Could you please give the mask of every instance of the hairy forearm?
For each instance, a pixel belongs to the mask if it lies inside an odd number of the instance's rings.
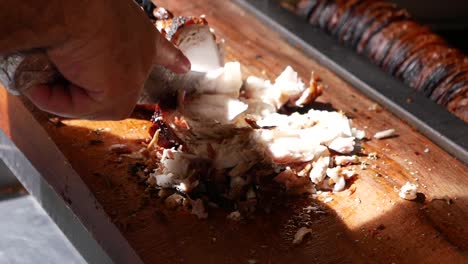
[[[97,1],[89,0],[70,1],[66,0],[2,0],[0,3],[0,54],[4,54],[19,51],[56,46],[70,38],[74,34],[79,34],[84,31],[90,31],[86,27],[96,26],[99,22],[99,12],[105,11],[105,5],[111,1],[101,0]],[[95,24],[91,23],[82,23],[82,21],[88,19],[92,19]]]

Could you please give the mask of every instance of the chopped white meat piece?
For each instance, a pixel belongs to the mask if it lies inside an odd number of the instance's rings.
[[[346,137],[339,137],[335,139],[330,143],[329,148],[335,151],[340,153],[345,154],[351,153],[354,149],[355,142],[353,137],[344,138]]]
[[[345,179],[349,179],[356,175],[356,171],[351,169],[349,170],[341,170],[341,174]]]
[[[199,84],[197,88],[197,93],[216,94],[223,94],[228,95],[234,98],[238,98],[240,89],[242,85],[242,80],[241,67],[239,62],[227,62],[224,67],[214,70],[206,72],[205,76],[201,79]]]
[[[305,227],[301,227],[295,234],[294,236],[293,243],[295,245],[302,243],[302,242],[304,238],[307,234],[312,234],[312,230],[309,228]]]
[[[395,131],[395,129],[389,129],[385,130],[378,132],[374,135],[374,138],[378,139],[382,139],[394,136],[395,134],[396,136]]]
[[[187,192],[188,190],[187,185],[183,182],[181,182],[181,183],[175,186],[175,190],[176,189],[181,192]]]
[[[352,137],[353,135],[356,139],[361,140],[365,138],[366,136],[366,135],[365,131],[356,129],[357,128],[353,128],[351,129],[352,133]]]
[[[341,174],[341,169],[343,169],[339,166],[332,168],[328,168],[326,171],[326,175],[336,183],[338,181]]]
[[[325,181],[326,185],[322,186],[328,188],[332,187],[333,185],[333,191],[335,192],[343,191],[346,185],[346,179],[352,178],[351,177],[355,174],[354,170],[343,170],[342,167],[338,166],[336,167],[327,169],[326,174],[329,177],[331,181]]]
[[[317,142],[310,140],[301,138],[293,135],[289,135],[283,131],[265,130],[256,131],[257,138],[259,141],[259,145],[263,144],[267,151],[267,155],[275,162],[280,163],[285,163],[306,162],[311,161],[327,153],[327,148]]]
[[[297,99],[305,89],[305,85],[291,66],[287,66],[283,72],[276,78],[274,85],[275,89],[280,90],[282,94],[285,94],[283,101],[279,101],[283,105],[292,98]]]
[[[250,99],[256,99],[269,104],[276,107],[274,98],[280,96],[279,91],[273,89],[273,85],[269,80],[265,80],[254,76],[249,76],[246,80],[244,86],[245,96]]]
[[[324,199],[324,203],[329,203],[333,201],[333,198],[331,197],[327,197]]]
[[[179,187],[179,190],[184,191],[189,191],[198,185],[198,181],[195,179],[191,179],[190,176],[194,173],[196,169],[202,170],[201,166],[206,166],[205,160],[195,155],[186,153],[171,149],[165,149],[160,160],[160,167],[150,174],[150,177],[154,178],[157,186],[164,188],[168,188]]]
[[[241,219],[241,215],[239,211],[233,211],[235,212],[231,212],[228,216],[227,214],[227,219],[229,219],[235,221],[240,221]]]
[[[187,25],[179,29],[177,40],[173,41],[189,60],[192,66],[191,70],[200,72],[214,70],[222,67],[224,60],[216,42],[215,38],[208,25],[198,24],[193,24],[191,25]]]
[[[306,128],[300,130],[301,137],[306,138],[309,140],[320,141],[321,144],[329,145],[332,141],[338,137],[352,137],[351,128],[350,123],[348,118],[341,113],[314,110],[310,110],[306,115],[310,120],[308,121],[314,124],[312,127]]]
[[[417,198],[417,190],[418,186],[409,182],[406,182],[406,184],[402,186],[399,192],[399,196],[404,199],[409,200],[413,200]]]
[[[208,213],[206,212],[204,204],[202,200],[200,199],[198,199],[194,201],[191,201],[192,211],[190,212],[198,217],[198,219],[205,219],[208,217]]]
[[[359,158],[357,155],[352,155],[354,156],[335,156],[334,158],[335,164],[339,166],[343,166],[351,164],[356,164],[360,163],[360,159]]]
[[[258,126],[263,127],[277,127],[285,129],[299,129],[313,127],[316,122],[310,119],[309,115],[302,115],[298,113],[294,113],[290,115],[286,115],[275,113],[266,116],[262,119],[256,122]]]
[[[336,180],[335,185],[334,183],[333,190],[334,192],[338,192],[344,190],[345,186],[346,186],[346,182],[344,177],[343,176],[339,176]]]
[[[382,110],[381,106],[375,103],[371,105],[368,107],[369,112],[370,111],[380,112]]]
[[[354,149],[354,139],[351,135],[351,129],[349,120],[343,114],[323,111],[316,111],[312,110],[303,115],[296,113],[289,116],[275,113],[269,115],[257,121],[256,124],[261,127],[274,127],[274,129],[265,129],[256,132],[261,141],[268,149],[274,161],[284,160],[288,161],[293,160],[304,162],[313,160],[324,154],[324,145],[330,144],[329,148],[342,153],[351,153]]]
[[[278,76],[273,85],[269,80],[265,80],[257,77],[251,76],[247,78],[244,88],[246,93],[245,94],[247,98],[253,98],[260,99],[264,102],[272,105],[277,109],[279,109],[287,103],[291,101],[300,105],[310,101],[316,97],[319,92],[314,85],[313,87],[306,88],[304,84],[292,67],[287,66],[283,72]]]
[[[244,101],[244,102],[248,104],[248,108],[245,113],[246,115],[250,115],[251,116],[255,119],[260,119],[266,117],[271,114],[276,113],[276,108],[270,104],[269,104],[257,99],[248,99]]]
[[[225,124],[229,123],[242,113],[248,108],[248,105],[244,103],[239,100],[225,95],[211,94],[204,94],[192,99],[189,103],[185,104],[183,112],[193,118],[208,120],[212,121],[214,120],[219,122]]]
[[[309,176],[312,182],[317,184],[321,182],[325,179],[328,166],[329,166],[330,161],[330,157],[326,156],[325,157],[321,157],[313,164],[313,168],[310,172]]]

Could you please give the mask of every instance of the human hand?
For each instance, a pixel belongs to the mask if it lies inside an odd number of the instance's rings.
[[[83,1],[84,5],[74,1],[77,5],[67,8],[64,21],[67,35],[64,41],[46,48],[47,55],[70,84],[50,86],[46,85],[33,86],[24,93],[36,106],[43,110],[65,117],[92,119],[120,119],[130,116],[143,86],[153,66],[157,64],[164,66],[176,73],[186,73],[190,68],[190,63],[186,57],[160,34],[146,17],[142,10],[131,0],[102,0],[100,1]]]

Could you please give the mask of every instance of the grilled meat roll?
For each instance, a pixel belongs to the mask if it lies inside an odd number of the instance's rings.
[[[313,25],[321,28],[358,52],[365,55],[384,70],[403,81],[407,85],[420,92],[432,100],[444,106],[450,111],[463,120],[468,123],[468,101],[466,89],[468,80],[467,67],[467,57],[460,51],[450,47],[444,39],[432,32],[428,27],[421,25],[414,21],[406,10],[398,8],[395,4],[377,0],[352,0],[348,1],[338,0],[280,0],[281,5]]]

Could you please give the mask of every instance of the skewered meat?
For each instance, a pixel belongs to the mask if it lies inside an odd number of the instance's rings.
[[[451,81],[453,76],[465,71],[466,67],[466,56],[461,52],[450,47],[442,38],[431,32],[429,28],[416,23],[405,10],[400,9],[391,3],[375,0],[354,0],[350,1],[334,0],[283,0],[282,5],[310,23],[337,37],[340,41],[356,49],[358,53],[363,53],[386,71],[402,80],[411,87],[417,90],[434,101],[447,107],[447,109],[466,122],[467,100],[463,80]]]

